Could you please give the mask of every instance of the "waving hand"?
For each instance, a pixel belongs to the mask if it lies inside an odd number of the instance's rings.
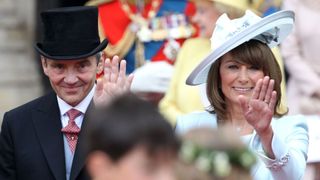
[[[93,99],[96,106],[97,105],[98,106],[107,104],[111,101],[116,97],[129,91],[133,79],[133,75],[126,76],[126,61],[124,60],[120,60],[118,56],[113,56],[112,61],[108,58],[105,59],[105,55],[103,53],[102,60],[103,64],[104,74],[102,77],[97,80],[97,85]],[[120,68],[119,66],[120,63]]]

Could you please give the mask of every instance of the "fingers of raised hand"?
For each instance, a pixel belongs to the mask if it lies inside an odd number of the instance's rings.
[[[267,89],[266,93],[265,94],[264,99],[263,99],[265,103],[268,103],[266,104],[270,103],[274,89],[274,80],[272,79],[270,79]]]
[[[111,62],[110,58],[105,59],[104,62],[104,70],[103,87],[104,91],[108,92],[108,94],[120,94],[124,92],[129,90],[133,79],[133,75],[126,76],[126,61],[124,60],[120,60],[118,56],[114,56]]]
[[[262,85],[260,91],[258,99],[263,101],[265,99],[267,91],[269,84],[269,79],[271,79],[267,76],[265,76],[262,81]]]
[[[273,110],[274,110],[275,105],[276,107],[277,97],[277,92],[276,91],[272,91],[270,100],[269,104],[269,108]]]
[[[260,79],[259,79],[256,84],[253,91],[252,98],[253,99],[258,99],[259,97],[262,86],[262,81],[264,80]]]
[[[104,76],[104,80],[106,81],[110,81],[111,67],[111,62],[109,58],[105,59],[103,62]]]
[[[130,74],[127,79],[126,84],[127,89],[130,90],[130,89],[134,76],[133,74]]]
[[[263,101],[268,104],[270,103],[272,96],[272,94],[274,90],[274,80],[269,77],[270,76],[266,76],[262,79],[259,79],[257,82],[253,92],[252,99],[256,99],[262,101]]]
[[[130,89],[133,79],[133,74],[128,75],[130,76],[126,76],[125,75],[124,80],[121,85],[120,87],[122,90],[122,92],[126,92],[130,91]]]
[[[125,60],[121,60],[120,65],[119,73],[118,75],[118,79],[117,84],[118,82],[119,86],[124,86],[126,81],[126,62]]]
[[[113,83],[117,82],[118,78],[119,68],[119,57],[117,56],[115,56],[112,58],[111,67],[110,82],[114,82]]]
[[[120,65],[119,74],[117,84],[118,88],[125,92],[125,91],[129,91],[133,78],[133,74],[131,74],[128,76],[126,76],[126,62],[125,60],[121,60]]]

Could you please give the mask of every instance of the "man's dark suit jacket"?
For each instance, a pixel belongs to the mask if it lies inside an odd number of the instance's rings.
[[[61,131],[62,126],[60,118],[60,113],[57,101],[56,94],[52,93],[51,94],[41,97],[17,108],[5,113],[2,126],[0,140],[0,180],[14,179],[21,180],[66,180],[66,171],[64,149],[63,134]],[[84,168],[85,159],[85,153],[81,144],[83,141],[83,131],[80,131],[78,142],[73,161],[70,177],[71,180],[85,180],[90,178]],[[81,129],[85,128],[85,117]]]

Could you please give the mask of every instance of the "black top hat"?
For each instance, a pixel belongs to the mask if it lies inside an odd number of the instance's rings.
[[[42,55],[48,58],[55,60],[67,60],[78,59],[88,57],[93,55],[102,50],[106,47],[108,43],[106,39],[100,43],[99,35],[98,30],[98,10],[96,7],[84,6],[77,7],[71,7],[54,9],[45,11],[41,13],[41,17],[44,27],[44,35],[43,42],[35,45],[36,50]]]

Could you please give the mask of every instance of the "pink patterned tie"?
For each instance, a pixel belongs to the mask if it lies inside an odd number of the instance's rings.
[[[67,114],[69,118],[68,125],[60,130],[66,135],[66,136],[71,152],[74,154],[76,147],[78,137],[79,131],[80,133],[80,128],[76,125],[75,120],[75,118],[82,114],[81,113],[81,112],[75,109],[70,109],[67,113]]]

